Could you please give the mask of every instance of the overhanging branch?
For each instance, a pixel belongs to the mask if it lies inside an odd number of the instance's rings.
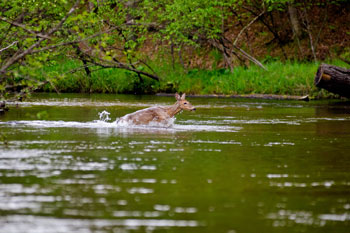
[[[11,44],[4,48],[0,49],[0,54],[3,50],[4,51],[8,49],[14,45],[18,43],[18,41],[15,41],[11,43]]]
[[[63,24],[67,19],[78,7],[80,0],[77,0],[68,12],[61,20],[57,25],[48,31],[45,38],[41,37],[38,41],[22,52],[18,53],[16,53],[1,67],[0,72],[1,76],[0,77],[0,82],[4,79],[4,75],[9,67],[17,61],[29,54],[31,54],[35,48],[37,48],[44,40],[55,32],[60,29]]]
[[[0,21],[1,20],[10,24],[14,26],[19,27],[21,28],[27,32],[32,34],[38,37],[44,38],[46,39],[50,39],[50,37],[39,32],[34,31],[26,27],[26,25],[22,24],[21,24],[17,22],[12,21],[3,17],[0,17]]]
[[[160,79],[159,77],[153,74],[151,74],[147,72],[138,70],[127,65],[128,64],[120,63],[119,61],[119,63],[115,65],[111,64],[103,64],[99,62],[95,61],[92,60],[91,63],[104,68],[116,68],[123,69],[134,72],[138,74],[146,76],[153,79],[157,81],[161,80]],[[100,60],[102,60],[101,58]]]

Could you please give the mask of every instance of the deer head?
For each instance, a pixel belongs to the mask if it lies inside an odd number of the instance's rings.
[[[186,100],[185,101],[186,94],[184,93],[180,98],[180,96],[177,92],[175,95],[176,101],[177,99],[178,108],[182,109],[180,110],[195,111],[196,109],[191,103]]]

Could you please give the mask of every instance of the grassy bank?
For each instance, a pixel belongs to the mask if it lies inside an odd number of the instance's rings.
[[[142,83],[135,73],[119,69],[102,69],[94,71],[89,78],[82,69],[76,70],[81,66],[80,61],[64,61],[44,67],[45,71],[55,72],[58,74],[65,74],[64,78],[58,79],[55,83],[56,88],[61,92],[81,92],[104,93],[136,93],[176,92],[174,91],[196,94],[269,94],[292,95],[304,95],[308,94],[312,97],[327,97],[331,94],[318,89],[313,85],[313,80],[319,64],[311,63],[300,63],[288,62],[284,63],[277,61],[266,64],[267,71],[256,66],[244,67],[236,67],[232,73],[228,69],[207,70],[191,69],[185,71],[179,64],[174,67],[165,63],[159,63],[160,65],[152,65],[156,72],[161,78],[160,83],[144,76]],[[346,64],[338,60],[328,62],[329,64],[346,67]],[[55,91],[52,87],[47,85],[41,91]],[[77,72],[71,73],[72,70]]]

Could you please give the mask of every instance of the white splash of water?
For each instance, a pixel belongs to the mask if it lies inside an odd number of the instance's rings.
[[[100,119],[86,122],[72,121],[65,121],[31,120],[0,122],[0,125],[6,124],[12,127],[23,127],[46,128],[85,128],[96,129],[100,134],[121,133],[135,133],[144,132],[167,133],[189,131],[203,131],[226,132],[238,132],[242,127],[212,124],[217,122],[200,122],[202,121],[194,122],[188,121],[175,123],[175,119],[174,117],[161,122],[154,121],[147,124],[137,125],[123,117],[122,118],[118,118],[114,121],[111,121],[110,113],[105,110],[98,113],[99,118]]]
[[[100,120],[104,122],[107,122],[111,120],[110,116],[109,118],[110,113],[104,110],[105,111],[103,111],[99,113],[98,112],[99,118]]]
[[[161,128],[173,128],[175,120],[175,117],[165,120],[164,120],[160,122],[156,121],[152,121],[147,124],[140,124],[138,125],[133,123],[133,121],[128,119],[126,116],[128,115],[125,116],[120,118],[117,118],[115,122],[118,127],[137,127],[135,128],[142,127]]]
[[[58,121],[36,120],[31,120],[0,122],[0,126],[5,124],[11,127],[32,127],[36,129],[43,128],[81,128],[96,129],[99,134],[124,133],[140,133],[144,132],[165,133],[169,133],[191,131],[229,132],[236,132],[242,129],[242,127],[232,126],[200,124],[202,125],[186,124],[178,124],[174,123],[176,119],[171,119],[167,122],[160,123],[158,122],[152,122],[146,125],[135,125],[125,121],[118,121],[119,119],[113,122],[109,122],[100,120],[96,120],[87,122],[69,121]]]

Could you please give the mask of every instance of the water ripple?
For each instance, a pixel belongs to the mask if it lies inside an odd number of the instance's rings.
[[[24,127],[47,128],[84,128],[97,129],[100,133],[105,128],[107,134],[109,129],[117,133],[130,132],[172,132],[195,131],[200,131],[223,132],[235,132],[239,131],[242,127],[229,126],[209,125],[203,125],[198,124],[194,125],[186,124],[185,125],[179,124],[174,124],[168,127],[163,127],[160,125],[144,125],[146,126],[138,125],[120,125],[116,122],[107,122],[99,120],[88,122],[66,121],[57,121],[35,120],[30,121],[14,121],[0,122],[0,125],[8,125],[12,127]]]
[[[133,218],[125,219],[69,219],[63,219],[46,217],[29,215],[11,215],[0,218],[0,231],[8,233],[52,233],[81,232],[95,232],[98,230],[106,229],[117,226],[122,227],[132,227],[138,229],[141,227],[165,228],[172,227],[198,227],[204,225],[194,220],[183,220],[161,219],[137,219]],[[118,215],[118,212],[114,213]],[[123,213],[127,215],[127,212]],[[142,213],[144,216],[146,213]]]

